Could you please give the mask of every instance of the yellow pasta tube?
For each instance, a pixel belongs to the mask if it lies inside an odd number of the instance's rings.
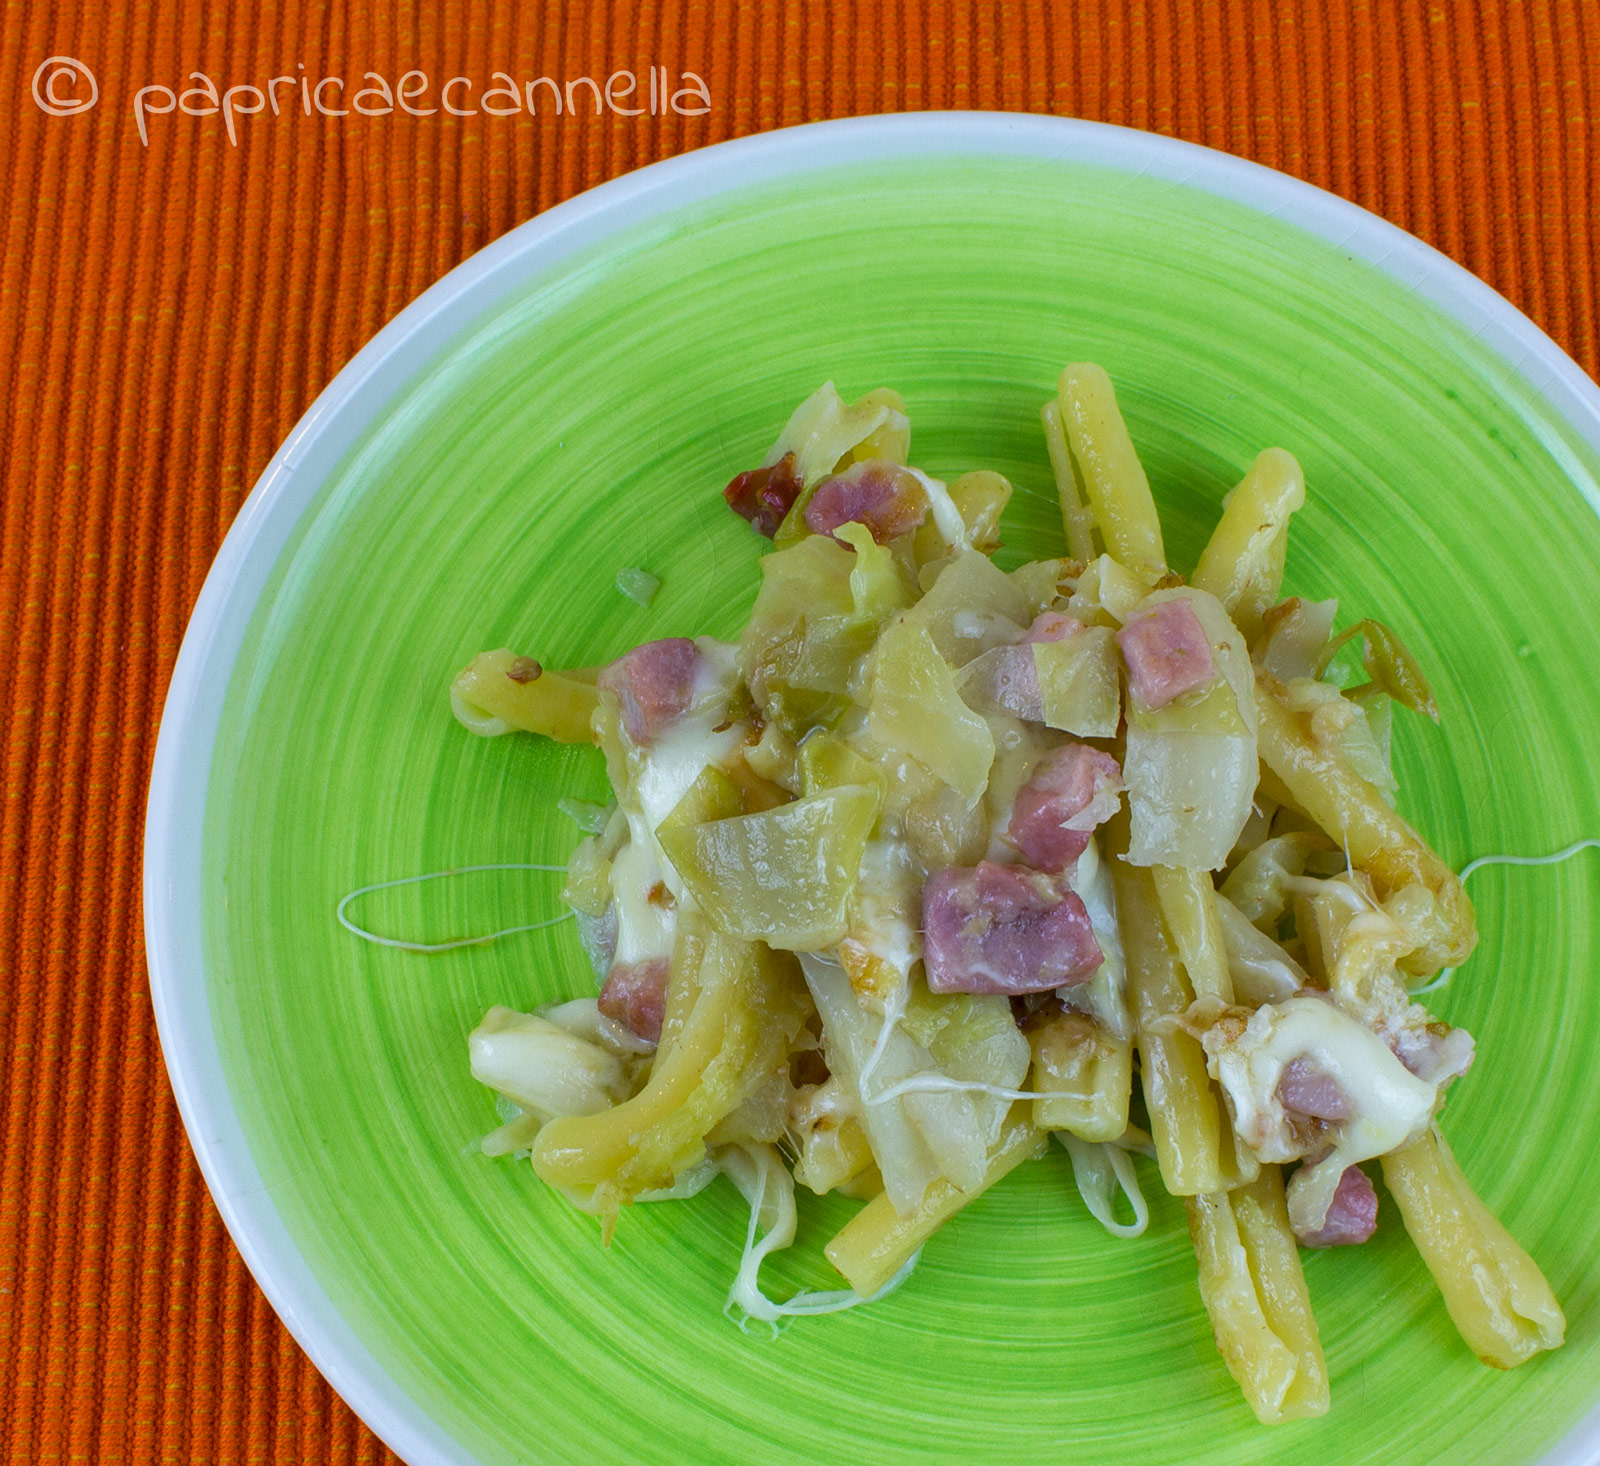
[[[1556,1298],[1536,1264],[1474,1192],[1440,1133],[1434,1126],[1417,1142],[1380,1158],[1385,1182],[1400,1211],[1407,1230],[1440,1289],[1449,1314],[1469,1347],[1485,1364],[1500,1368],[1512,1368],[1539,1352],[1561,1346],[1566,1322]]]
[[[1218,1147],[1219,1167],[1222,1173],[1223,1189],[1230,1190],[1253,1181],[1258,1177],[1262,1166],[1254,1153],[1235,1131],[1227,1104],[1218,1087],[1213,1083],[1212,1092],[1217,1111],[1219,1136]]]
[[[1029,1088],[1048,1097],[1033,1100],[1033,1123],[1043,1130],[1065,1130],[1088,1142],[1117,1141],[1127,1130],[1132,1076],[1132,1041],[1118,1038],[1085,1014],[1068,1010],[1041,1021],[1031,1021],[1027,1033],[1034,1058]]]
[[[1224,500],[1224,510],[1189,583],[1217,597],[1248,641],[1260,630],[1260,617],[1266,606],[1254,604],[1282,583],[1283,543],[1290,516],[1305,503],[1304,476],[1295,458],[1283,449],[1269,448],[1260,453],[1241,481]],[[1237,612],[1247,599],[1250,603],[1243,620]]]
[[[1128,988],[1136,1022],[1142,1085],[1163,1182],[1174,1196],[1221,1191],[1232,1180],[1231,1145],[1199,1040],[1177,1027],[1177,1020],[1193,1000],[1193,993],[1168,942],[1150,871],[1114,858],[1107,861],[1113,880],[1119,928],[1125,952]]]
[[[960,475],[948,485],[948,494],[962,521],[970,547],[990,555],[1000,545],[1000,519],[1013,491],[1010,482],[996,471],[980,470]],[[951,554],[953,549],[938,521],[930,516],[915,533],[912,543],[913,558],[920,568]]]
[[[682,941],[675,956],[661,1043],[646,1086],[630,1100],[596,1114],[552,1119],[540,1132],[531,1150],[534,1169],[548,1184],[582,1190],[604,1187],[616,1204],[625,1203],[642,1190],[664,1187],[705,1155],[705,1134],[780,1066],[802,1021],[799,980],[792,956],[708,931],[696,934],[704,952],[696,968]]]
[[[1296,1356],[1272,1330],[1264,1314],[1227,1192],[1193,1196],[1185,1201],[1190,1233],[1197,1260],[1199,1291],[1209,1315],[1218,1349],[1250,1406],[1263,1423],[1276,1423],[1297,1371]]]
[[[1073,363],[1063,369],[1058,387],[1062,423],[1074,460],[1081,471],[1088,502],[1110,555],[1153,584],[1167,573],[1161,527],[1147,479],[1119,408],[1110,378],[1100,366],[1088,363]]]
[[[1421,886],[1432,898],[1432,910],[1419,950],[1401,964],[1409,973],[1429,975],[1445,964],[1460,965],[1476,946],[1477,932],[1473,906],[1454,872],[1338,751],[1316,741],[1305,721],[1274,696],[1272,680],[1262,675],[1257,681],[1258,745],[1261,758],[1293,802],[1347,851],[1351,863],[1371,878],[1380,901],[1410,886]]]
[[[816,1125],[804,1139],[792,1167],[795,1180],[820,1195],[839,1188],[864,1173],[877,1170],[874,1156],[864,1131],[855,1116],[847,1115],[833,1123]],[[881,1178],[875,1189],[882,1190]]]
[[[1286,523],[1273,539],[1264,558],[1247,584],[1231,614],[1235,624],[1253,646],[1264,630],[1267,613],[1280,602],[1286,562],[1289,527]]]
[[[1186,1208],[1197,1261],[1199,1288],[1223,1359],[1258,1419],[1265,1424],[1325,1413],[1329,1404],[1326,1369],[1294,1240],[1290,1230],[1278,1168],[1268,1166],[1252,1185],[1235,1191],[1187,1198]]]
[[[534,659],[503,649],[480,654],[456,677],[451,688],[451,704],[463,722],[478,732],[495,733],[511,729],[541,734],[561,743],[595,743],[590,722],[599,698],[594,683],[599,669],[545,670]]]
[[[674,1052],[685,1040],[686,1034],[700,1043],[712,1017],[712,1007],[700,1008],[704,977],[709,976],[714,980],[720,974],[714,969],[708,974],[706,970],[707,945],[714,933],[706,919],[683,913],[678,920],[664,1009],[662,1029],[652,1061],[652,1076],[663,1072],[674,1063]],[[699,1013],[700,1027],[691,1031],[691,1021]]]
[[[942,1224],[1023,1162],[1043,1154],[1049,1139],[1027,1119],[1027,1107],[1014,1105],[979,1185],[970,1192],[961,1192],[946,1178],[935,1179],[914,1211],[903,1217],[896,1212],[886,1193],[873,1198],[827,1245],[824,1253],[857,1293],[865,1297],[879,1290]]]
[[[1303,1272],[1299,1246],[1289,1223],[1281,1167],[1264,1165],[1256,1180],[1228,1194],[1264,1316],[1275,1335],[1296,1356],[1297,1371],[1280,1405],[1283,1419],[1322,1415],[1329,1408],[1329,1381],[1322,1347]]]
[[[1083,503],[1062,419],[1059,398],[1044,404],[1041,413],[1070,555],[1084,566],[1096,558],[1092,535],[1094,516]]]
[[[1175,944],[1195,997],[1213,999],[1227,1006],[1235,1002],[1211,872],[1178,867],[1151,867],[1161,914]]]
[[[971,547],[984,553],[992,553],[1000,544],[1000,522],[1002,514],[1013,494],[1012,485],[1003,475],[991,470],[977,470],[960,475],[950,483],[948,491],[965,525]]]

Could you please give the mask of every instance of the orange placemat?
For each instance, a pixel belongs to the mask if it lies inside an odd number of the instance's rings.
[[[0,267],[0,397],[5,413],[0,541],[0,686],[7,712],[0,835],[0,997],[5,1013],[3,1154],[0,1158],[0,1454],[9,1462],[338,1462],[386,1456],[300,1354],[246,1273],[203,1189],[172,1100],[154,1033],[140,933],[140,833],[147,773],[165,686],[200,582],[249,485],[322,386],[381,324],[448,268],[517,223],[584,188],[652,160],[734,135],[848,113],[960,107],[1056,112],[1152,129],[1242,154],[1336,191],[1426,238],[1505,293],[1594,374],[1600,7],[1589,0],[1132,0],[759,4],[745,0],[572,0],[565,4],[216,3],[10,4],[0,24],[0,166],[8,170]],[[539,85],[532,117],[520,86],[542,75],[574,90],[559,117]]]

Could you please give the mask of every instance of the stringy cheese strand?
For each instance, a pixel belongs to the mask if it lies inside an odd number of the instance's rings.
[[[535,863],[494,863],[454,868],[370,884],[348,893],[337,905],[335,915],[341,926],[366,941],[387,948],[425,953],[437,953],[486,944],[505,936],[547,928],[571,919],[575,913],[570,912],[538,922],[501,929],[491,933],[439,943],[420,943],[385,937],[357,925],[345,915],[349,905],[362,896],[383,890],[456,876],[490,871],[525,870],[565,874],[567,866]]]
[[[1460,871],[1458,877],[1464,883],[1473,874],[1486,866],[1501,865],[1524,867],[1539,867],[1563,863],[1587,849],[1600,849],[1600,838],[1588,837],[1577,841],[1553,853],[1540,856],[1523,856],[1503,854],[1488,854],[1469,861]],[[1414,997],[1440,989],[1447,985],[1458,969],[1454,967],[1445,967],[1427,984],[1409,990]]]
[[[727,1150],[719,1164],[750,1204],[750,1216],[741,1260],[723,1312],[733,1318],[735,1308],[745,1316],[738,1322],[742,1331],[751,1318],[770,1324],[776,1333],[778,1322],[785,1317],[822,1315],[878,1301],[900,1286],[910,1274],[921,1255],[920,1247],[881,1289],[865,1297],[848,1288],[828,1291],[803,1290],[785,1302],[775,1302],[759,1290],[760,1265],[771,1252],[789,1246],[793,1239],[796,1221],[793,1181],[780,1161],[775,1163],[769,1147],[732,1147]],[[775,1166],[779,1176],[775,1218],[758,1242],[758,1227]]]

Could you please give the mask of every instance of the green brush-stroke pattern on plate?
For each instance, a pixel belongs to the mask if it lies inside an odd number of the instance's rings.
[[[1599,1110],[1591,1096],[1600,1025],[1592,855],[1557,870],[1490,870],[1474,879],[1485,940],[1435,1011],[1478,1035],[1478,1065],[1453,1093],[1444,1125],[1469,1176],[1547,1271],[1571,1321],[1568,1347],[1509,1375],[1483,1369],[1459,1341],[1388,1200],[1373,1245],[1305,1259],[1334,1383],[1330,1417],[1271,1430],[1256,1426],[1211,1344],[1179,1205],[1162,1197],[1143,1240],[1114,1242],[1084,1214],[1061,1152],[1011,1178],[943,1231],[903,1290],[873,1309],[797,1323],[776,1340],[740,1334],[720,1312],[745,1223],[731,1187],[624,1216],[613,1247],[523,1165],[471,1152],[495,1111],[466,1072],[464,1036],[492,1002],[524,1007],[595,990],[571,925],[434,958],[371,948],[334,925],[334,904],[356,885],[468,863],[563,860],[577,836],[555,799],[604,794],[598,755],[521,738],[479,740],[454,724],[444,697],[451,675],[478,650],[508,644],[553,664],[598,662],[660,635],[736,634],[757,582],[758,539],[720,503],[721,484],[759,459],[794,403],[830,376],[847,396],[888,383],[908,399],[915,461],[937,475],[994,466],[1017,483],[1002,563],[1060,549],[1038,409],[1065,360],[1097,359],[1111,371],[1163,511],[1173,563],[1191,567],[1227,489],[1262,445],[1284,444],[1304,463],[1312,499],[1296,523],[1288,586],[1394,624],[1434,678],[1444,727],[1403,715],[1396,739],[1404,809],[1454,863],[1489,850],[1541,852],[1600,829],[1600,721],[1592,715],[1600,529],[1595,459],[1495,356],[1387,277],[1290,227],[1188,188],[1085,167],[987,159],[820,174],[696,208],[557,268],[430,364],[332,479],[257,615],[224,715],[208,803],[208,981],[233,1094],[266,1184],[314,1270],[368,1347],[445,1427],[487,1460],[778,1462],[1525,1461],[1577,1418],[1600,1380]],[[555,876],[472,876],[371,897],[355,914],[380,929],[436,941],[554,912]],[[829,1281],[817,1252],[851,1204],[804,1197],[800,1245],[769,1269],[773,1289]],[[664,581],[648,611],[615,592],[617,568],[642,565]]]

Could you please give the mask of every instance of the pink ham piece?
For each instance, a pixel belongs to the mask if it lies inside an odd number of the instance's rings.
[[[1117,812],[1123,787],[1120,768],[1112,756],[1083,743],[1069,743],[1044,756],[1017,794],[1006,835],[1028,863],[1039,870],[1062,871],[1076,861],[1087,846],[1094,829]]]
[[[1451,1027],[1441,1022],[1429,1022],[1424,1025],[1403,1025],[1386,1035],[1390,1048],[1409,1071],[1427,1082],[1443,1086],[1467,1071],[1474,1059],[1475,1045],[1472,1036],[1463,1029]]]
[[[1029,868],[983,861],[973,868],[949,868],[936,872],[923,887],[923,918],[927,983],[932,993],[1028,994],[1079,983],[1089,978],[1105,959],[1081,899],[1049,876]]]
[[[841,473],[823,479],[805,507],[804,519],[811,532],[830,535],[842,525],[852,522],[862,524],[880,545],[918,528],[928,516],[928,497],[917,477],[902,466],[884,460],[870,459],[855,463]]]
[[[1023,644],[1027,645],[1062,641],[1084,629],[1084,623],[1071,616],[1054,612],[1044,612],[1034,619],[1023,638]]]
[[[1127,667],[1131,689],[1139,704],[1151,711],[1165,707],[1181,695],[1207,687],[1215,678],[1216,668],[1207,636],[1190,602],[1180,598],[1161,603],[1131,618],[1115,636]]]
[[[724,489],[723,495],[730,508],[743,517],[762,535],[772,539],[798,497],[802,486],[796,475],[796,454],[786,453],[776,464],[738,474]]]
[[[1285,1109],[1304,1116],[1331,1121],[1340,1121],[1349,1118],[1351,1111],[1346,1097],[1334,1079],[1302,1056],[1285,1065],[1276,1090],[1277,1096]]]
[[[615,963],[610,970],[599,995],[598,1008],[603,1015],[621,1023],[637,1036],[652,1043],[659,1043],[663,1023],[670,970],[670,960],[662,957],[635,963]]]
[[[630,739],[638,746],[650,745],[672,721],[687,709],[692,699],[699,654],[692,640],[686,638],[671,638],[642,644],[603,670],[597,681],[598,688],[614,693],[620,705],[623,724]]]
[[[1360,1244],[1368,1240],[1375,1230],[1378,1207],[1378,1199],[1372,1183],[1359,1166],[1352,1165],[1343,1172],[1322,1227],[1316,1231],[1299,1235],[1299,1241],[1305,1246],[1317,1248]]]

